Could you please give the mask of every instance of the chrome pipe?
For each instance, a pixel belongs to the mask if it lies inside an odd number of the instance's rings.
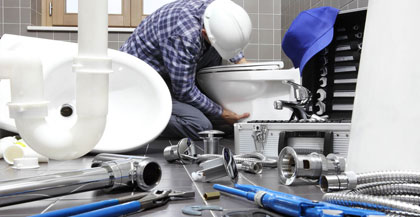
[[[281,151],[279,155],[278,163],[278,167],[280,182],[285,185],[291,185],[296,178],[305,178],[317,180],[323,175],[335,174],[337,176],[345,170],[345,158],[334,154],[329,154],[326,158],[324,155],[317,153],[313,153],[306,155],[298,155],[293,148],[289,147],[284,147]]]
[[[156,186],[160,181],[162,172],[159,164],[146,158],[144,159],[125,159],[103,162],[100,167],[96,167],[82,170],[73,171],[51,174],[41,176],[10,180],[0,182],[0,207],[32,201],[93,190],[102,189],[108,191],[125,187],[137,187],[144,191],[149,190]]]

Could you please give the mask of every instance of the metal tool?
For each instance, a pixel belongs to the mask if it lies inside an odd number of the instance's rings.
[[[186,161],[191,160],[188,158],[182,156],[195,156],[196,154],[195,145],[193,141],[191,139],[187,138],[182,138],[176,145],[168,146],[165,148],[163,154],[165,159],[169,162],[173,162],[177,160]]]
[[[352,72],[357,72],[358,68],[358,66],[357,65],[354,65],[350,66],[335,66],[334,68],[334,72],[337,73]]]
[[[171,200],[178,199],[183,199],[192,198],[195,196],[195,192],[181,192],[169,190],[155,190],[154,192],[141,195],[141,199],[135,200],[130,202],[124,201],[112,201],[112,205],[110,199],[104,203],[108,205],[100,204],[101,202],[70,208],[65,210],[72,212],[71,216],[84,217],[104,217],[119,216],[153,208],[165,205],[167,203]],[[49,213],[37,215],[40,217],[46,216],[50,216]]]
[[[326,87],[327,85],[327,77],[320,77],[319,81],[320,83],[320,87]]]
[[[215,206],[199,205],[193,205],[191,206],[187,206],[182,209],[182,213],[187,214],[185,215],[201,216],[202,214],[202,212],[200,211],[206,210],[219,211],[223,211],[223,208],[219,206]]]
[[[99,189],[110,190],[129,187],[134,188],[138,187],[142,190],[150,190],[158,184],[161,178],[162,173],[160,165],[149,158],[144,157],[137,159],[133,159],[129,157],[125,159],[110,161],[104,161],[97,167],[81,170],[57,173],[40,176],[4,181],[0,182],[0,206],[4,206],[65,195]]]
[[[322,101],[326,99],[327,95],[326,91],[323,89],[318,89],[317,91],[317,95],[319,95],[318,100],[318,101]]]
[[[336,216],[334,217],[358,216],[362,217],[375,216],[385,216],[385,213],[374,211],[355,208],[351,208],[339,205],[331,204],[326,202],[314,201],[293,195],[275,191],[258,186],[235,184],[235,188],[228,187],[223,185],[215,184],[213,188],[220,191],[246,198],[251,201],[253,201],[259,206],[273,211],[280,214],[299,217],[304,216],[318,217]]]
[[[261,174],[263,169],[262,163],[254,162],[245,161],[239,164],[238,162],[237,166],[238,170],[241,170],[249,173],[256,174]]]
[[[291,185],[298,178],[304,178],[308,179],[317,180],[323,175],[332,174],[337,175],[342,173],[345,169],[345,164],[346,162],[344,157],[334,154],[329,154],[325,157],[323,154],[317,153],[313,153],[306,155],[301,155],[297,154],[293,148],[289,147],[284,147],[279,154],[278,167],[280,182],[285,185]]]
[[[234,210],[230,210],[223,215],[223,217],[279,217],[279,215],[275,213],[259,208],[255,208],[253,209]]]
[[[219,140],[223,138],[221,137],[215,137],[215,135],[219,135],[224,134],[224,132],[217,130],[209,130],[207,131],[203,131],[198,133],[201,135],[207,135],[207,137],[200,137],[203,139],[204,145],[204,153],[207,154],[218,154],[218,152]]]
[[[107,207],[114,206],[119,204],[123,204],[131,201],[138,200],[145,197],[151,193],[149,192],[141,192],[143,193],[139,193],[132,195],[130,195],[123,197],[101,201],[83,205],[72,207],[56,210],[44,213],[37,215],[32,216],[34,217],[54,217],[71,216],[96,210],[101,209]],[[190,194],[194,197],[195,192],[192,192],[188,194]]]
[[[230,178],[233,183],[236,183],[238,179],[238,172],[236,164],[230,149],[224,147],[223,151],[223,158],[217,158],[210,160],[200,164],[201,170],[192,173],[192,178],[196,181],[208,182],[209,181],[227,176]]]
[[[320,71],[321,71],[320,76],[324,76],[324,77],[328,75],[328,68],[325,66],[321,68]]]
[[[360,51],[362,48],[362,42],[354,41],[349,41],[351,42],[340,44],[339,43],[336,47],[336,51],[338,52],[343,51],[351,51],[349,50]]]
[[[268,130],[265,126],[255,125],[255,127],[253,127],[253,131],[252,135],[251,135],[254,141],[255,151],[258,153],[262,153],[264,150],[264,144],[265,144],[267,140],[266,141]]]

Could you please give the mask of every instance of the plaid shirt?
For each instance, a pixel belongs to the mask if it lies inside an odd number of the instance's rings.
[[[167,82],[172,95],[176,99],[182,102],[187,103],[201,110],[204,114],[214,116],[220,116],[222,113],[222,107],[214,102],[202,93],[197,87],[195,83],[195,76],[198,69],[197,65],[204,52],[209,47],[202,37],[201,30],[203,27],[202,17],[206,8],[213,0],[177,0],[162,7],[142,21],[125,43],[120,50],[137,57],[141,59],[153,67],[164,79]],[[215,62],[220,63],[220,55],[215,55],[213,59],[218,60],[204,66],[212,66],[217,65]],[[243,58],[243,54],[241,53],[229,61],[236,62]]]

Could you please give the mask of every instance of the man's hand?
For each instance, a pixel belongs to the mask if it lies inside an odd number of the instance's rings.
[[[243,64],[250,63],[244,58],[243,58],[236,63],[234,64]]]
[[[232,124],[237,122],[238,120],[249,117],[250,115],[250,113],[245,113],[241,115],[239,115],[229,110],[224,108],[221,116],[227,123]]]

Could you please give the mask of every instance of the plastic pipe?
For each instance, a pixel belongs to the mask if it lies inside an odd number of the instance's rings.
[[[4,151],[8,146],[12,145],[17,141],[15,137],[5,137],[1,139],[0,140],[0,159],[3,158],[4,152]]]
[[[32,149],[27,145],[19,142],[9,146],[4,149],[3,157],[6,162],[11,165],[14,164],[14,159],[19,158],[29,158],[34,157],[38,159],[38,162],[48,162],[49,160],[48,158],[44,156],[39,154]]]
[[[107,56],[107,33],[108,15],[107,10],[108,0],[95,0],[83,1],[79,0],[79,49],[78,56],[74,58],[73,70],[76,74],[76,103],[77,121],[71,129],[58,128],[49,124],[45,119],[48,110],[47,106],[48,102],[44,101],[44,92],[43,77],[41,61],[35,57],[9,54],[0,54],[0,79],[11,79],[11,97],[12,101],[9,105],[10,116],[15,119],[16,127],[23,139],[37,152],[52,159],[63,160],[79,158],[89,152],[99,141],[104,131],[108,109],[109,74],[112,70],[112,61]]]

